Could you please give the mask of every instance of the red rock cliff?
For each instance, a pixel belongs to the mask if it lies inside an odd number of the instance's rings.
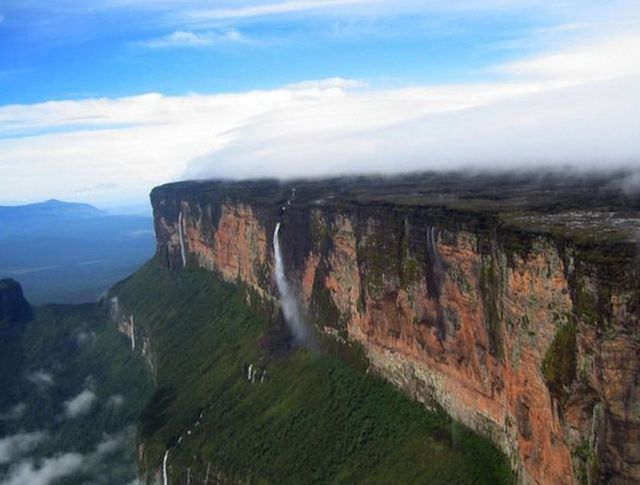
[[[289,190],[274,184],[270,204],[232,184],[203,191],[202,186],[182,187],[178,185],[154,190],[153,199],[159,252],[174,269],[182,267],[181,250],[185,249],[186,265],[197,265],[220,273],[225,279],[252,287],[266,299],[275,299],[271,237],[277,220],[284,223],[281,235],[288,278],[298,288],[300,300],[317,328],[338,339],[358,342],[365,350],[372,368],[427,406],[444,408],[450,415],[491,438],[508,454],[523,483],[557,484],[640,481],[640,378],[637,271],[633,260],[601,261],[571,242],[544,232],[519,231],[478,215],[404,204],[364,204],[325,198],[295,202],[281,214]]]

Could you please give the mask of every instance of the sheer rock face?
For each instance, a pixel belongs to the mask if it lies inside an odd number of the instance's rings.
[[[178,222],[182,212],[184,245],[188,263],[219,272],[226,280],[246,285],[270,301],[277,298],[273,277],[272,237],[276,221],[284,222],[280,234],[288,280],[298,289],[300,302],[317,328],[341,341],[357,342],[364,348],[372,369],[430,408],[439,407],[480,433],[488,435],[508,454],[523,483],[638,482],[640,478],[640,367],[638,270],[633,260],[601,260],[566,239],[511,228],[483,217],[412,205],[366,204],[334,200],[294,203],[281,214],[287,191],[275,187],[272,204],[254,200],[256,194],[214,187],[208,193],[175,184],[155,189],[152,195],[159,253],[174,270],[182,267]]]

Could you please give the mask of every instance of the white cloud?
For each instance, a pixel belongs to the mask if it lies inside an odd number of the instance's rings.
[[[45,371],[41,369],[34,372],[28,375],[26,378],[40,390],[43,390],[53,385],[54,383],[52,374]]]
[[[390,173],[413,170],[468,168],[504,168],[564,165],[586,168],[640,167],[640,138],[634,134],[640,124],[640,36],[627,34],[568,48],[553,55],[501,67],[506,71],[518,75],[517,79],[500,84],[462,85],[428,89],[420,88],[391,91],[358,91],[340,96],[307,99],[256,118],[233,131],[233,139],[221,149],[192,162],[187,173],[191,177],[227,176],[242,178],[256,175],[281,177],[335,175],[367,172]]]
[[[45,439],[45,433],[39,432],[33,432],[29,433],[20,433],[2,438],[0,440],[0,465],[6,464],[11,462],[22,455],[29,452]]]
[[[146,193],[155,185],[184,177],[284,177],[378,171],[386,172],[470,166],[520,166],[534,164],[572,164],[580,166],[609,166],[639,163],[640,139],[633,131],[640,123],[640,34],[623,32],[567,46],[561,50],[496,68],[504,75],[500,82],[380,89],[361,81],[338,78],[294,84],[277,89],[230,94],[173,96],[155,94],[113,99],[105,98],[0,107],[0,192],[5,199],[76,198],[79,188],[107,183],[113,189],[86,195],[94,202],[132,199]]]
[[[191,12],[186,16],[201,20],[215,20],[228,19],[251,18],[281,14],[310,11],[315,10],[326,10],[347,5],[371,4],[380,3],[374,0],[295,0],[272,3],[258,2],[252,4],[239,7],[208,9],[196,10]]]
[[[365,81],[356,79],[348,79],[337,77],[323,79],[303,81],[286,85],[282,88],[292,90],[320,90],[327,89],[340,90],[365,87],[369,84]]]
[[[129,451],[135,447],[135,437],[136,433],[135,426],[129,426],[114,434],[104,434],[101,442],[96,447],[93,453],[86,455],[85,462],[86,467],[94,470],[99,466],[104,459],[114,454]]]
[[[3,485],[48,485],[61,478],[75,473],[82,468],[84,457],[78,453],[67,453],[51,458],[44,459],[38,466],[31,460],[25,460],[10,469],[9,474]]]
[[[107,406],[112,407],[110,408],[119,409],[125,404],[126,400],[124,396],[117,394],[109,397],[107,402]]]
[[[391,35],[405,37],[412,22],[419,18],[431,24],[456,22],[458,28],[465,28],[464,24],[476,30],[482,17],[489,22],[488,28],[493,28],[496,14],[506,13],[534,21],[545,26],[550,23],[579,25],[602,21],[618,20],[626,18],[626,11],[638,7],[631,0],[611,0],[607,2],[592,0],[565,0],[561,1],[527,0],[458,0],[452,3],[436,0],[218,0],[214,2],[203,0],[97,0],[89,2],[74,0],[30,0],[27,5],[23,0],[4,0],[3,7],[13,14],[28,15],[31,21],[24,28],[32,29],[31,34],[41,39],[51,38],[70,43],[85,41],[92,31],[96,33],[103,31],[105,19],[120,22],[124,28],[128,25],[138,29],[144,27],[152,29],[163,28],[168,32],[193,33],[194,29],[264,25],[294,25],[297,21],[310,19],[323,21],[324,34],[335,31],[335,23],[352,25],[346,32],[373,39],[379,35],[377,29],[366,29],[372,20],[384,29],[387,20],[404,18],[409,21],[399,22]],[[279,43],[290,39],[286,33],[273,29],[271,34],[282,35],[276,40],[270,35],[266,43]],[[412,31],[417,36],[432,35],[433,29],[418,28]],[[255,43],[262,44],[257,34]],[[156,41],[170,41],[162,38]]]
[[[65,402],[64,405],[65,416],[70,419],[72,419],[87,413],[92,407],[98,397],[92,391],[85,389],[75,397]]]
[[[220,22],[225,21],[253,21],[278,16],[294,16],[329,15],[339,18],[374,17],[385,18],[404,15],[430,15],[442,13],[468,14],[474,16],[485,12],[518,11],[531,11],[544,12],[559,18],[566,16],[581,18],[603,18],[603,14],[629,7],[630,3],[625,0],[613,0],[605,5],[593,0],[568,0],[561,2],[550,2],[542,0],[459,0],[455,2],[444,2],[440,0],[303,0],[265,1],[256,0],[238,5],[235,1],[216,2],[216,8],[211,8],[210,2],[196,1],[174,4],[173,9],[176,14],[176,19],[195,22],[210,21]],[[166,8],[166,4],[156,1],[155,8]],[[152,1],[148,6],[153,7]]]
[[[113,454],[121,448],[123,444],[123,440],[121,436],[115,435],[113,436],[107,436],[100,442],[96,448],[95,453],[97,459],[101,458],[105,456]]]
[[[153,48],[172,48],[195,47],[207,47],[234,44],[247,44],[251,41],[236,29],[227,29],[222,31],[189,31],[181,30],[172,32],[172,33],[162,37],[141,42],[142,46]]]
[[[135,427],[129,426],[114,434],[105,434],[92,452],[85,454],[70,452],[40,459],[29,455],[41,442],[47,438],[47,434],[42,432],[28,433],[22,433],[0,439],[0,465],[8,465],[8,472],[0,478],[3,485],[48,485],[56,482],[60,479],[81,472],[86,473],[98,479],[102,483],[105,479],[114,483],[121,483],[133,475],[135,470],[130,469],[129,465],[122,462],[135,446]]]
[[[107,98],[42,103],[34,105],[13,105],[0,107],[0,169],[3,174],[0,184],[2,197],[8,200],[34,200],[48,197],[54,187],[57,198],[76,199],[78,188],[100,184],[112,184],[117,187],[107,193],[95,193],[94,202],[143,198],[153,186],[181,176],[188,161],[223,146],[229,139],[228,131],[245,123],[253,117],[282,107],[294,99],[317,94],[317,90],[279,90],[205,96],[199,95],[168,97],[156,94],[114,99]],[[47,130],[63,130],[67,127],[70,132],[48,134]]]
[[[490,104],[458,110],[436,112],[386,126],[373,122],[355,126],[343,106],[309,106],[284,113],[274,113],[238,130],[235,140],[220,150],[191,164],[189,175],[193,177],[227,176],[243,178],[259,175],[280,177],[336,175],[367,172],[388,173],[430,169],[441,170],[460,168],[512,168],[559,164],[587,168],[601,168],[632,165],[639,168],[640,141],[634,134],[640,124],[640,116],[635,108],[640,101],[636,88],[639,78],[622,84],[611,84],[604,89],[619,89],[619,95],[602,100],[600,86],[590,86],[580,90],[559,90],[551,93],[524,95]],[[304,117],[314,118],[317,122],[312,128],[299,122]]]
[[[625,76],[640,74],[640,36],[636,34],[621,34],[602,40],[592,41],[547,55],[540,56],[530,60],[526,60],[509,64],[500,68],[505,73],[529,78],[546,79],[557,79],[567,82],[580,82],[604,80]]]
[[[78,345],[83,346],[87,345],[91,345],[95,342],[96,338],[95,332],[91,331],[86,331],[82,330],[77,333],[76,338]]]

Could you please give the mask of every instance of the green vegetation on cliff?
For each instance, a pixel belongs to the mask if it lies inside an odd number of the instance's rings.
[[[112,291],[135,316],[136,326],[150,338],[158,388],[142,419],[141,436],[145,451],[143,466],[150,476],[160,472],[165,451],[170,448],[167,470],[172,482],[190,480],[194,483],[204,481],[207,476],[230,481],[261,483],[506,483],[513,481],[506,459],[488,442],[439,414],[431,414],[378,378],[361,373],[332,355],[304,350],[284,350],[276,345],[279,323],[250,310],[242,289],[221,281],[215,274],[198,269],[169,272],[155,259]],[[253,383],[248,380],[249,367],[259,372]]]
[[[568,386],[574,381],[576,374],[576,329],[574,323],[566,323],[559,329],[545,355],[542,365],[542,371],[550,391],[562,403],[566,402]]]
[[[500,270],[494,256],[483,259],[480,274],[480,283],[486,322],[491,352],[499,358],[503,357],[503,344],[501,336],[501,321],[502,317],[501,306],[501,295],[502,283],[499,272]]]

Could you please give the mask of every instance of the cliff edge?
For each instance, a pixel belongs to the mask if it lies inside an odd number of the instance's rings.
[[[358,343],[364,349],[370,368],[428,407],[442,409],[471,428],[489,437],[508,455],[522,483],[637,483],[640,479],[640,382],[639,346],[640,290],[636,256],[640,231],[640,197],[621,190],[620,174],[596,176],[489,176],[467,177],[457,174],[424,174],[391,179],[357,178],[312,181],[184,182],[161,186],[151,192],[159,256],[173,271],[195,266],[216,272],[228,281],[253,290],[265,303],[277,301],[278,293],[274,277],[273,236],[278,223],[286,276],[308,321],[338,342]]]

